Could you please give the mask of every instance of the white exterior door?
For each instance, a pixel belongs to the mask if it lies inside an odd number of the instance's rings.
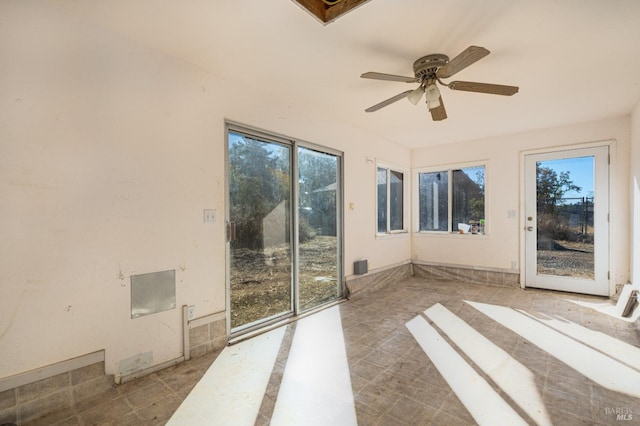
[[[525,286],[596,295],[609,295],[609,165],[608,146],[525,155]]]

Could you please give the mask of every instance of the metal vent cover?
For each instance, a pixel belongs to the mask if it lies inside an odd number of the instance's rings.
[[[136,318],[177,308],[176,307],[176,299],[175,270],[164,271],[134,275],[131,276],[131,318]]]

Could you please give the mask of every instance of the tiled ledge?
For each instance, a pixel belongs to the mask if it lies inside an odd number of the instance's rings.
[[[0,392],[0,424],[10,423],[21,424],[52,424],[69,417],[76,411],[84,410],[91,406],[107,392],[113,389],[114,383],[114,376],[105,374],[104,360],[96,363],[71,370]]]
[[[369,291],[406,279],[412,275],[412,266],[409,262],[390,267],[377,270],[373,270],[363,275],[354,275],[346,278],[346,283],[347,287],[352,295],[353,294],[364,291]]]
[[[105,374],[104,352],[100,351],[98,358],[93,354],[66,361],[22,374],[0,381],[0,425],[9,424],[24,424],[47,425],[56,423],[90,407],[104,395],[113,389],[115,384],[114,375]],[[189,343],[191,356],[195,357],[218,349],[226,345],[226,321],[224,317],[213,315],[204,319],[193,321],[193,328],[189,329]],[[138,372],[140,376],[151,372]]]
[[[485,268],[462,265],[455,265],[414,262],[413,267],[414,275],[430,279],[461,281],[471,283],[502,286],[513,288],[519,287],[519,271],[494,268]]]
[[[457,281],[489,285],[503,286],[513,288],[519,288],[519,271],[494,268],[486,268],[462,265],[439,264],[416,261],[368,272],[363,275],[354,275],[347,278],[346,282],[350,292],[354,294],[363,291],[370,291],[405,279],[413,275],[429,279]]]
[[[196,357],[208,352],[219,349],[225,346],[227,342],[226,327],[226,318],[212,318],[212,321],[189,329],[189,344],[191,357]]]

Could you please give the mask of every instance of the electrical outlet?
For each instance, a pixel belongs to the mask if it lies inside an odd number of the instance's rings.
[[[195,306],[193,305],[187,307],[187,320],[193,320],[195,317]]]
[[[518,268],[518,261],[511,261],[511,269],[513,270],[517,270]]]
[[[214,209],[205,209],[203,212],[203,219],[204,223],[214,223],[216,220],[216,210]]]

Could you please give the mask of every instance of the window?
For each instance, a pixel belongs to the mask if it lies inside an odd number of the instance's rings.
[[[422,231],[446,231],[449,229],[448,200],[448,192],[449,188],[448,181],[448,172],[444,171],[440,172],[419,173],[419,202],[420,210],[419,214],[420,220],[420,225],[419,229]]]
[[[474,166],[457,169],[445,169],[418,173],[419,225],[419,231],[459,232],[459,224],[469,225],[469,232],[484,232],[485,216],[485,166]]]
[[[388,233],[404,231],[404,189],[405,181],[403,172],[382,166],[377,166],[377,233]]]

